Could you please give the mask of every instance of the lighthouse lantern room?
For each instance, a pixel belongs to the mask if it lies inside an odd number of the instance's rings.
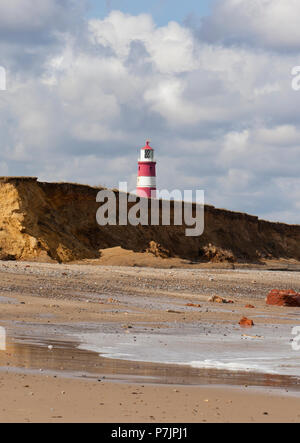
[[[138,163],[137,195],[140,197],[151,198],[156,198],[156,162],[154,158],[154,150],[150,145],[150,141],[146,141],[146,146],[141,149],[140,153],[140,157]]]

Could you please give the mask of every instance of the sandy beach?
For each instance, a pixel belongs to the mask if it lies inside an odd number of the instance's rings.
[[[260,269],[204,269],[193,267],[183,269],[100,266],[92,264],[60,264],[17,262],[0,262],[0,326],[6,331],[6,346],[0,353],[0,422],[8,422],[151,422],[298,422],[300,401],[299,384],[299,354],[291,349],[292,328],[300,325],[299,309],[266,306],[265,298],[269,290],[277,288],[300,290],[300,276],[298,272]],[[241,328],[238,323],[243,315],[254,320],[254,328]],[[228,304],[220,304],[209,301],[212,296],[219,296],[234,301]],[[255,308],[246,308],[250,304]]]
[[[1,389],[1,422],[87,422],[116,423],[184,423],[219,422],[299,422],[300,417],[299,410],[300,399],[281,394],[276,395],[265,392],[261,393],[245,389],[207,387],[203,388],[195,387],[143,385],[139,384],[104,383],[60,378],[55,379],[49,376],[0,373]]]

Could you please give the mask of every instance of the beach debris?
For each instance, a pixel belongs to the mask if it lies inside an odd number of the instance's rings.
[[[53,345],[49,345],[48,348],[49,350],[53,350]]]
[[[212,244],[213,243],[209,243],[201,248],[199,251],[199,257],[205,261],[209,261],[213,263],[220,263],[227,262],[232,263],[236,261],[236,258],[231,250],[227,249],[222,249],[222,248]]]
[[[244,308],[255,309],[255,306],[250,304],[248,304],[244,306],[246,307]]]
[[[228,304],[233,304],[234,302],[233,300],[229,300],[219,296],[213,295],[215,296],[210,297],[208,301],[213,303]]]
[[[187,303],[186,306],[191,307],[201,308],[201,305],[199,304]]]
[[[117,299],[109,298],[108,300],[107,298],[107,303],[111,304],[115,304],[120,303]]]
[[[148,246],[145,251],[145,252],[153,254],[156,257],[165,258],[169,258],[171,255],[169,250],[168,250],[158,243],[154,241],[150,241]]]
[[[253,336],[245,334],[243,334],[242,337],[254,339],[264,339],[264,337],[262,336]]]
[[[284,290],[274,289],[269,292],[269,293],[266,299],[266,303],[269,305],[281,306],[292,307],[300,307],[300,294],[296,292],[293,290]]]
[[[239,324],[240,326],[245,327],[250,327],[254,326],[254,324],[253,320],[246,318],[248,317],[244,317],[240,320]]]
[[[168,313],[181,314],[181,312],[169,309],[167,309],[166,312]]]

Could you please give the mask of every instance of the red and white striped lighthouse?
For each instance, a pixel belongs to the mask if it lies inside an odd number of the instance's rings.
[[[154,151],[152,147],[150,147],[150,141],[146,141],[146,146],[141,149],[140,153],[140,157],[138,163],[137,196],[147,198],[156,197],[156,161],[154,161]]]

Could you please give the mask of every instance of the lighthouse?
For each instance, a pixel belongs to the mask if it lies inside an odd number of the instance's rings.
[[[146,141],[146,146],[140,150],[140,155],[138,163],[137,196],[147,198],[156,197],[156,162],[154,158],[154,150],[150,145],[150,141]]]

